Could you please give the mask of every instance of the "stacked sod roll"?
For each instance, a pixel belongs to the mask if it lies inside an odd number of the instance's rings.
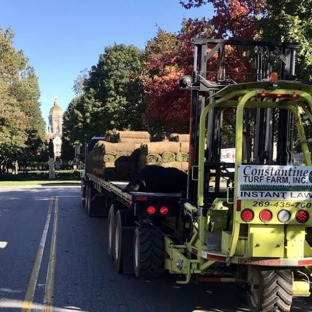
[[[146,160],[149,165],[159,165],[165,167],[173,167],[184,171],[188,170],[188,142],[180,142],[162,141],[160,142],[151,142],[146,144],[147,148],[147,155]]]
[[[112,133],[107,136],[107,141],[114,143],[146,143],[150,142],[150,135],[148,132],[144,131],[119,131]]]
[[[165,167],[174,167],[184,171],[188,170],[189,135],[174,134],[170,136],[169,141],[149,142],[150,136],[148,132],[126,131],[120,131],[108,137],[109,141],[99,141],[90,153],[87,162],[87,172],[107,180],[120,181],[129,181],[133,176],[147,165],[159,165]]]
[[[98,141],[88,156],[87,167],[87,172],[107,180],[122,181],[128,181],[134,175],[146,166],[146,162],[147,150],[145,145],[141,144],[137,147],[135,147],[135,143],[112,143],[104,141]]]

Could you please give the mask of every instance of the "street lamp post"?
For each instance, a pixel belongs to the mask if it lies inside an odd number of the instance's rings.
[[[80,159],[80,147],[81,147],[80,143],[76,143],[74,147],[75,149],[75,159]]]
[[[55,175],[54,160],[54,146],[53,141],[54,140],[50,139],[49,146],[49,179],[55,179]]]
[[[78,163],[80,160],[80,147],[81,147],[80,143],[76,143],[74,146],[75,154],[75,161],[74,170],[78,169],[79,168]]]

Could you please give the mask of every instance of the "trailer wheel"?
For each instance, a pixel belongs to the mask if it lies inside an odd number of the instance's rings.
[[[121,204],[117,203],[113,203],[115,204],[111,204],[108,215],[108,254],[111,260],[115,259],[114,258],[114,251],[115,231],[115,219],[117,211],[124,208]]]
[[[152,279],[159,278],[163,274],[164,268],[164,239],[162,233],[155,228],[151,226],[142,226],[140,227],[136,227],[134,235],[134,265],[135,273],[136,277],[144,279]]]
[[[133,212],[125,209],[121,209],[116,212],[115,219],[115,238],[113,246],[114,248],[113,258],[116,265],[116,269],[118,273],[134,273],[133,264],[133,245],[132,245],[134,233],[134,223]],[[126,270],[123,270],[125,266]]]
[[[86,185],[85,190],[85,203],[84,207],[87,211],[87,209],[89,198],[89,190],[90,192],[89,188],[90,189],[89,185]]]
[[[89,217],[93,217],[95,216],[94,211],[96,207],[94,205],[91,201],[93,197],[96,193],[96,191],[92,185],[88,187],[88,194],[87,199],[88,199],[86,207],[87,211]]]
[[[256,267],[252,267],[252,276],[250,284],[251,288],[248,294],[248,299],[249,305],[251,312],[271,311],[284,312],[289,312],[291,308],[293,293],[292,289],[293,279],[293,273],[289,270],[279,270],[265,269]]]
[[[93,216],[92,211],[91,200],[92,198],[95,194],[95,190],[93,186],[91,185],[87,185],[86,190],[86,202],[85,206],[89,217],[91,217]]]
[[[81,198],[82,204],[85,208],[86,204],[85,202],[86,200],[86,193],[85,195],[86,191],[86,187],[81,183]]]

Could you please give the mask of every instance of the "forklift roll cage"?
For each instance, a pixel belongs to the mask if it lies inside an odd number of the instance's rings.
[[[254,61],[255,66],[253,72],[246,74],[254,76],[254,80],[258,82],[268,81],[273,68],[273,63],[272,59],[275,58],[275,68],[276,66],[276,58],[279,62],[279,80],[295,80],[295,59],[299,44],[295,43],[275,43],[264,41],[210,39],[194,38],[192,41],[194,48],[194,60],[192,77],[188,76],[182,77],[180,81],[180,88],[191,90],[190,137],[189,168],[188,194],[187,195],[188,201],[195,203],[198,197],[197,183],[192,182],[198,179],[198,174],[197,170],[198,166],[199,144],[199,127],[201,114],[206,106],[216,100],[222,101],[222,94],[228,93],[228,88],[233,88],[236,82],[225,77],[223,68],[227,46],[242,47],[246,52],[255,54]],[[207,138],[207,148],[205,151],[206,162],[211,163],[211,166],[216,166],[220,158],[220,110],[216,108],[213,113],[209,114],[207,123],[208,125],[207,133],[214,133]],[[282,127],[286,124],[290,124],[289,131],[286,132],[279,129],[279,136],[277,142],[278,155],[280,164],[287,164],[292,156],[288,153],[284,153],[285,150],[289,150],[292,143],[291,136],[293,119],[287,110],[282,109],[278,113],[280,122],[278,127]],[[210,59],[217,54],[217,59],[216,80],[210,82],[207,78],[209,72],[207,64]],[[260,108],[256,115],[258,119],[263,112]],[[242,83],[239,83],[239,88],[242,88]],[[255,137],[256,141],[260,138]],[[218,172],[216,173],[218,179]]]

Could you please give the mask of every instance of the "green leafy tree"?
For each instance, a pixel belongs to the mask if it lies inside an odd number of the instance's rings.
[[[25,146],[25,142],[27,139],[26,129],[28,121],[27,117],[25,115],[18,106],[17,100],[10,96],[8,90],[8,85],[4,82],[0,80],[0,163],[6,162],[13,157],[17,150],[22,150]]]
[[[94,125],[91,124],[91,110],[93,106],[88,102],[89,94],[84,94],[73,99],[70,103],[67,109],[64,113],[63,118],[62,145],[62,158],[68,161],[73,160],[74,156],[74,148],[75,144],[84,144],[85,140],[95,135],[94,133],[98,123]]]
[[[141,80],[142,70],[142,51],[133,46],[127,46],[123,44],[115,45],[106,47],[105,52],[101,54],[97,65],[92,67],[89,78],[85,82],[85,105],[90,106],[89,112],[93,135],[102,134],[114,130],[141,130],[144,128],[142,116],[145,110],[145,104],[144,100],[145,96],[143,85]]]
[[[0,29],[0,108],[0,161],[3,162],[8,161],[14,154],[17,150],[21,150],[25,145],[27,137],[26,131],[28,123],[28,118],[23,112],[20,104],[12,92],[12,87],[17,80],[18,80],[19,72],[26,63],[27,61],[21,51],[16,52],[13,45],[14,32],[10,29],[5,30]]]
[[[304,1],[300,0],[286,1],[267,0],[264,13],[259,21],[255,24],[261,34],[262,39],[271,40],[278,42],[296,42],[300,44],[300,48],[297,54],[296,71],[297,77],[301,80],[312,80],[312,48],[311,44],[312,38],[312,0]]]
[[[38,79],[34,73],[34,69],[30,67],[25,70],[23,80],[18,82],[17,88],[16,86],[15,90],[15,94],[18,95],[18,100],[21,106],[22,110],[27,117],[29,121],[28,126],[26,130],[27,135],[27,139],[25,142],[26,145],[19,155],[18,159],[26,166],[29,161],[35,162],[39,160],[41,154],[45,149],[45,123],[41,113],[39,99],[40,94],[39,90]]]
[[[24,160],[34,158],[40,154],[40,150],[44,141],[44,132],[45,124],[41,115],[39,99],[40,94],[39,90],[38,81],[33,69],[28,63],[28,59],[24,55],[22,51],[15,51],[13,45],[14,33],[9,27],[6,31],[0,30],[0,91],[1,95],[0,104],[0,161]]]
[[[25,147],[21,150],[16,151],[16,157],[25,167],[29,163],[38,161],[40,155],[45,148],[45,123],[41,113],[39,99],[40,94],[37,75],[36,77],[33,67],[27,65],[25,68],[20,70],[20,79],[17,79],[10,87],[11,94],[15,96],[23,113],[24,113],[28,120],[26,131],[27,138],[25,142]]]

